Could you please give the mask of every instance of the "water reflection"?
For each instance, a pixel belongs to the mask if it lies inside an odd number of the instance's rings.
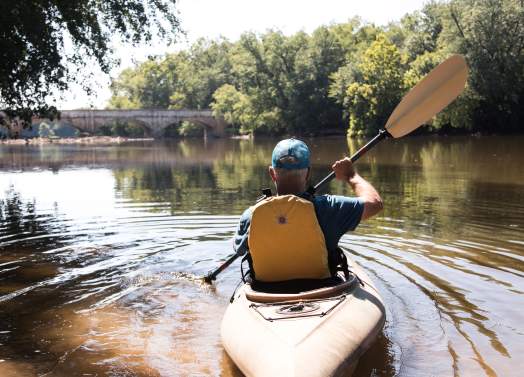
[[[238,278],[238,266],[228,269],[214,287],[203,286],[198,278],[231,254],[231,237],[239,215],[259,194],[259,189],[271,185],[266,169],[275,140],[221,140],[205,143],[193,140],[170,143],[145,143],[114,146],[0,146],[0,374],[21,376],[104,375],[240,375],[220,346],[219,327],[221,316]],[[518,355],[524,351],[524,330],[520,321],[524,287],[524,189],[522,137],[496,137],[488,138],[413,138],[384,142],[358,162],[358,170],[378,187],[387,206],[380,217],[361,226],[357,232],[344,237],[343,242],[376,281],[387,303],[387,324],[383,333],[354,374],[358,376],[479,375],[517,376],[521,362]],[[357,149],[361,142],[332,139],[307,139],[312,148],[314,181],[323,177],[334,160]],[[350,194],[348,188],[335,181],[326,189],[333,193]]]

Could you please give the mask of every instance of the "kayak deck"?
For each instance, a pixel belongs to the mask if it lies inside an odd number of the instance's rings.
[[[314,377],[338,375],[342,372],[346,375],[355,367],[359,357],[372,343],[384,325],[385,317],[385,309],[380,296],[367,275],[352,261],[349,268],[359,277],[336,286],[295,294],[272,294],[253,291],[247,283],[235,293],[233,302],[229,305],[223,319],[221,332],[223,344],[228,354],[246,376],[301,376]]]

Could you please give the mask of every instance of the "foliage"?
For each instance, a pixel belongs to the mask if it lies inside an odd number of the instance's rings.
[[[209,107],[214,91],[227,82],[231,80],[231,69],[228,53],[230,43],[226,41],[208,41],[201,38],[192,46],[190,50],[168,55],[161,59],[153,58],[139,65],[134,69],[125,69],[117,79],[113,81],[111,87],[113,94],[109,104],[109,108],[137,108],[204,109]]]
[[[65,91],[71,83],[81,83],[89,92],[88,77],[80,72],[96,63],[107,74],[115,62],[110,42],[116,35],[123,41],[135,44],[151,40],[154,34],[172,39],[174,33],[178,31],[178,20],[175,15],[174,0],[109,0],[105,1],[73,0],[64,1],[54,0],[19,0],[0,2],[0,106],[10,117],[19,116],[28,121],[34,113],[41,115],[54,115],[51,108],[45,105],[48,94],[54,89]]]
[[[112,136],[133,137],[138,138],[146,136],[146,131],[143,126],[137,123],[125,121],[116,121],[114,122],[103,126],[98,128],[97,134],[103,136]]]
[[[348,135],[353,136],[360,136],[375,133],[382,127],[400,99],[403,91],[403,73],[400,53],[395,45],[391,43],[385,35],[381,33],[364,53],[362,59],[353,71],[348,71],[353,79],[346,79],[341,75],[337,78],[346,81],[352,81],[347,88],[342,101],[349,112],[349,126]],[[340,88],[345,86],[336,85]]]
[[[38,137],[57,137],[61,138],[76,137],[81,133],[75,128],[70,125],[57,122],[42,122],[38,124],[33,124],[29,127],[24,128],[19,126],[15,127],[0,127],[0,138],[21,138],[28,139]]]
[[[225,84],[218,89],[217,89],[213,95],[213,101],[211,104],[212,109],[215,116],[222,116],[227,123],[230,124],[242,133],[247,132],[251,130],[250,126],[255,127],[257,123],[255,114],[247,96],[239,91],[233,86],[229,84]]]
[[[513,131],[522,130],[524,117],[524,2],[517,0],[463,0],[450,2],[450,32],[448,38],[454,40],[457,45],[457,51],[465,54],[470,65],[470,81],[471,89],[478,95],[479,103],[475,117],[475,125],[483,124],[483,129],[491,131]]]
[[[31,130],[25,130],[21,132],[23,133],[28,131],[33,133],[32,137],[74,137],[78,136],[80,132],[72,126],[64,124],[58,123],[51,123],[43,122],[37,125],[33,125]]]
[[[448,10],[439,3],[431,2],[425,6],[421,12],[414,12],[403,17],[400,23],[405,38],[402,44],[402,52],[408,55],[410,61],[416,60],[420,56],[426,53],[434,52],[439,48],[438,43],[438,39],[443,27],[443,18]]]
[[[204,133],[204,126],[195,123],[184,121],[183,121],[178,129],[178,134],[181,136],[189,137],[202,136]]]
[[[115,94],[111,99],[109,107],[114,108],[147,108],[154,107],[167,108],[170,103],[170,94],[173,89],[171,85],[173,81],[173,76],[176,72],[176,67],[168,62],[161,63],[152,59],[139,66],[136,70],[130,69],[126,69],[120,74],[121,79],[112,83],[111,89]]]
[[[303,134],[320,134],[331,130],[346,131],[351,135],[371,135],[382,127],[404,93],[421,80],[427,73],[451,54],[458,53],[465,55],[470,67],[470,79],[464,94],[431,121],[425,129],[434,132],[509,132],[522,131],[524,115],[524,4],[521,0],[452,0],[451,2],[430,1],[419,11],[406,15],[398,22],[379,27],[354,18],[345,23],[320,27],[311,34],[301,32],[288,36],[273,29],[263,34],[244,33],[237,42],[199,40],[190,49],[146,62],[124,72],[113,83],[113,96],[110,106],[120,108],[142,107],[212,109],[215,115],[223,117],[236,133]]]

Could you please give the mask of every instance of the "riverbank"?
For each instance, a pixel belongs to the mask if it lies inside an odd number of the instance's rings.
[[[102,136],[90,136],[88,137],[62,138],[49,138],[43,137],[27,139],[10,139],[0,140],[0,144],[19,145],[33,145],[56,144],[85,144],[94,145],[117,144],[126,142],[149,141],[155,140],[152,138],[130,138],[124,137]]]

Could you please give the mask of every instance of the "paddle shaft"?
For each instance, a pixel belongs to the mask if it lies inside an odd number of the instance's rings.
[[[215,270],[211,272],[207,273],[209,274],[204,277],[205,282],[211,283],[212,281],[216,280],[217,275],[221,273],[224,270],[237,259],[240,255],[240,254],[235,253],[230,257],[220,266]]]
[[[354,163],[361,157],[377,144],[384,139],[391,136],[386,129],[381,129],[377,135],[350,157],[350,160]],[[335,172],[333,171],[313,187],[310,187],[307,191],[313,194],[323,186],[331,181],[335,176]]]

